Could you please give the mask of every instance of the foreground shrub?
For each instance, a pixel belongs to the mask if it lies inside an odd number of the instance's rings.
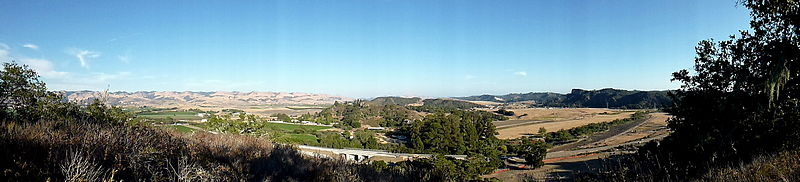
[[[602,166],[588,173],[577,173],[575,181],[673,181],[672,179],[679,179],[674,181],[717,181],[721,182],[734,181],[756,182],[765,181],[800,181],[800,150],[792,150],[770,155],[762,155],[755,158],[749,162],[742,162],[738,164],[718,167],[713,169],[697,178],[688,178],[688,175],[678,176],[670,176],[670,172],[677,168],[672,161],[652,156],[617,155],[603,161]]]
[[[306,157],[290,146],[274,145],[266,139],[240,135],[217,135],[201,132],[189,135],[143,126],[66,122],[40,122],[34,123],[0,122],[0,179],[12,181],[65,181],[69,180],[86,181],[108,180],[119,181],[326,181],[438,181],[449,180],[458,181],[468,176],[455,176],[445,173],[429,173],[436,165],[425,165],[425,160],[408,165],[391,167],[352,163],[347,161]]]
[[[726,181],[750,181],[754,182],[761,181],[800,181],[800,151],[790,151],[788,152],[783,152],[776,155],[769,155],[758,157],[752,162],[748,164],[743,163],[737,166],[733,166],[725,168],[716,169],[711,171],[701,178],[702,181],[717,181],[721,182]]]

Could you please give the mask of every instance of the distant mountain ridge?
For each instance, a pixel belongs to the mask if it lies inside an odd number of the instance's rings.
[[[410,97],[412,98],[402,97],[387,96],[383,97],[378,97],[366,102],[366,104],[371,105],[400,105],[404,106],[418,103],[422,101],[424,99],[417,97]]]
[[[435,107],[456,108],[460,109],[479,108],[484,107],[483,105],[477,104],[471,102],[453,99],[449,98],[429,99],[424,99],[417,97],[403,97],[387,96],[385,97],[378,97],[369,101],[364,102],[368,105],[375,106],[393,105],[406,106],[422,106]]]
[[[546,92],[542,93],[515,93],[503,95],[483,95],[463,97],[453,97],[457,99],[472,101],[490,101],[494,102],[507,103],[529,101],[541,106],[564,107],[580,107],[603,108],[607,107],[612,108],[627,108],[631,109],[650,108],[663,108],[672,105],[672,99],[667,95],[668,91],[643,91],[633,90],[633,91],[608,88],[595,90],[573,89],[569,94],[563,94]]]
[[[97,98],[103,98],[108,103],[119,106],[215,106],[243,106],[266,105],[320,105],[333,104],[334,102],[351,101],[354,99],[346,97],[322,94],[300,93],[274,92],[198,92],[186,91],[182,92],[168,91],[148,91],[126,92],[111,92],[107,93],[96,91],[62,91],[68,100],[83,103],[89,102]]]

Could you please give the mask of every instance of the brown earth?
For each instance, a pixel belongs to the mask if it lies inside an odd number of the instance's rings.
[[[544,128],[548,131],[557,131],[563,129],[568,129],[594,123],[612,121],[616,119],[622,119],[630,117],[633,113],[632,111],[627,111],[607,109],[597,108],[580,108],[550,109],[537,108],[533,109],[523,109],[511,110],[515,112],[515,117],[527,114],[527,116],[517,117],[521,119],[515,119],[507,121],[500,121],[494,122],[497,128],[498,133],[497,137],[501,139],[511,139],[520,137],[538,132],[540,128]]]
[[[625,111],[623,110],[600,108],[528,108],[526,109],[512,109],[516,116],[513,116],[513,120],[547,120],[551,121],[558,120],[569,120],[580,119],[593,116],[598,114],[605,113],[613,114]]]
[[[649,118],[644,122],[629,129],[623,133],[585,145],[579,146],[566,151],[554,152],[549,152],[547,156],[552,156],[545,160],[545,165],[540,168],[530,170],[522,169],[514,169],[493,174],[485,175],[482,177],[494,177],[504,181],[538,181],[567,180],[577,172],[585,172],[597,167],[601,166],[604,160],[616,154],[624,153],[626,151],[617,151],[612,148],[625,145],[638,145],[643,142],[655,139],[659,139],[669,134],[669,130],[666,128],[667,120],[671,117],[665,113],[651,113]]]
[[[641,139],[665,135],[669,133],[668,129],[666,128],[667,124],[667,120],[671,117],[665,113],[650,113],[651,118],[641,125],[617,136],[613,137],[593,143],[588,145],[582,146],[582,148],[588,148],[595,147],[616,145],[625,143]]]

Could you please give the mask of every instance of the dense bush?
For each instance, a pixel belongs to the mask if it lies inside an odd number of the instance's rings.
[[[501,115],[508,116],[513,116],[515,113],[513,111],[502,109],[500,109],[494,112],[497,113]]]
[[[271,117],[275,117],[276,118],[280,121],[287,122],[292,122],[292,118],[286,114],[282,113],[274,113],[276,114],[272,114]]]
[[[244,135],[216,135],[200,132],[190,135],[182,135],[144,126],[131,126],[103,124],[52,122],[45,121],[36,123],[0,122],[0,155],[0,178],[12,181],[60,181],[72,179],[93,181],[103,179],[112,179],[118,181],[421,181],[439,181],[443,179],[460,179],[452,174],[428,173],[434,166],[417,165],[401,168],[378,169],[366,164],[357,164],[344,161],[304,157],[294,149],[279,145],[275,146],[266,140]]]
[[[640,155],[649,155],[670,161],[669,165],[654,175],[674,177],[676,179],[683,177],[696,177],[715,167],[749,162],[755,156],[773,154],[782,151],[800,149],[800,97],[800,40],[800,10],[800,3],[796,1],[775,1],[748,0],[740,2],[752,11],[751,31],[743,31],[729,40],[717,42],[713,40],[701,41],[696,48],[697,56],[695,60],[694,73],[684,70],[673,73],[673,79],[682,83],[682,88],[673,94],[676,106],[667,110],[675,118],[669,121],[669,126],[674,132],[662,141],[648,145],[640,150]]]
[[[461,109],[482,108],[486,106],[465,101],[454,100],[446,99],[427,99],[423,100],[423,106],[429,107],[450,108]]]
[[[540,167],[544,165],[543,159],[544,159],[547,153],[547,148],[551,147],[547,143],[537,140],[522,138],[522,139],[511,140],[506,143],[507,153],[513,155],[520,157],[526,160],[527,165],[532,168],[536,168]]]
[[[461,111],[459,110],[449,113],[435,113],[427,116],[422,120],[415,121],[410,125],[402,128],[401,133],[405,133],[410,140],[407,145],[408,149],[416,153],[432,153],[446,155],[468,155],[472,159],[468,166],[481,166],[477,169],[472,171],[480,171],[474,174],[484,174],[493,170],[500,166],[499,155],[500,141],[494,135],[496,134],[492,116],[498,116],[488,112]]]
[[[397,97],[378,97],[371,100],[372,101],[367,101],[366,104],[371,106],[392,105],[405,106],[407,105],[416,103],[422,100],[421,98],[415,97],[411,98]]]
[[[321,132],[316,135],[319,139],[317,144],[314,145],[325,147],[336,148],[355,148],[378,149],[389,149],[394,145],[384,144],[379,144],[371,132],[365,131],[356,131],[351,139],[349,133],[327,132]]]
[[[3,175],[8,179],[27,181],[61,180],[79,175],[65,176],[63,165],[68,164],[77,158],[81,158],[84,166],[88,165],[100,172],[98,178],[131,181],[142,180],[165,181],[174,181],[180,179],[205,179],[232,180],[253,179],[262,174],[255,173],[253,161],[269,156],[272,147],[270,143],[251,138],[234,136],[217,136],[200,133],[196,136],[189,138],[178,137],[157,129],[141,126],[126,126],[122,125],[41,121],[36,123],[4,122],[0,124],[3,129],[0,139],[0,144],[3,148],[2,162]],[[175,171],[182,174],[176,176]]]
[[[445,154],[456,154],[479,153],[485,152],[489,148],[496,144],[495,131],[495,126],[491,123],[493,120],[488,115],[495,115],[490,113],[486,115],[476,112],[462,111],[451,113],[437,113],[427,116],[422,120],[417,121],[402,130],[406,132],[410,141],[408,146],[421,152],[431,152]]]

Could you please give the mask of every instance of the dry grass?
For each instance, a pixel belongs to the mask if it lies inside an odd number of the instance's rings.
[[[60,165],[61,171],[65,178],[64,181],[76,182],[81,181],[99,181],[104,178],[107,171],[97,164],[92,160],[87,157],[80,151],[76,151],[66,157],[68,158]]]
[[[735,166],[713,170],[698,180],[696,181],[717,181],[721,182],[732,181],[762,182],[775,181],[800,181],[800,151],[791,151],[789,152],[784,152],[774,155],[760,156],[748,164],[742,164]]]
[[[792,150],[770,155],[761,155],[748,162],[742,162],[737,165],[723,166],[719,166],[713,169],[701,176],[697,177],[685,175],[669,175],[665,173],[668,170],[675,170],[669,160],[660,159],[648,156],[637,156],[625,155],[613,156],[605,160],[602,165],[605,167],[596,168],[593,172],[578,174],[576,181],[702,181],[725,182],[731,181],[752,182],[793,181],[800,181],[800,151],[796,150]]]
[[[501,139],[512,139],[521,137],[530,134],[537,133],[540,128],[544,128],[548,131],[557,131],[563,129],[568,129],[594,123],[606,122],[630,117],[634,112],[624,112],[606,109],[584,108],[577,109],[527,109],[516,111],[518,110],[513,110],[517,115],[526,114],[529,115],[522,118],[542,120],[549,120],[544,118],[553,118],[548,121],[555,121],[553,122],[547,122],[500,129],[499,128],[497,137]],[[604,112],[611,113],[609,114],[598,114]]]
[[[252,171],[264,164],[256,162],[268,159],[273,149],[272,144],[265,140],[244,136],[211,135],[199,131],[196,135],[182,135],[148,127],[108,125],[102,124],[47,122],[32,124],[22,124],[11,122],[0,123],[3,129],[0,143],[4,147],[2,161],[3,176],[7,179],[15,179],[25,181],[42,181],[48,179],[74,181],[86,181],[86,179],[111,178],[115,180],[180,181],[213,180],[236,181],[247,179],[259,179],[264,176]]]
[[[600,108],[553,108],[549,109],[545,108],[528,108],[526,109],[515,109],[511,110],[516,114],[514,120],[541,120],[548,121],[569,120],[573,120],[580,119],[593,116],[602,113],[616,113],[623,112],[620,110]],[[523,116],[518,118],[517,116]]]
[[[258,115],[264,117],[279,113],[286,114],[292,116],[299,116],[307,113],[314,114],[319,112],[323,109],[308,109],[296,110],[290,109],[283,107],[280,108],[257,108],[259,109],[251,108],[242,108],[245,112]]]
[[[413,181],[421,179],[435,179],[442,174],[429,174],[427,170],[414,168],[383,170],[377,170],[365,164],[358,164],[336,159],[325,159],[306,157],[290,146],[274,145],[266,139],[240,135],[215,135],[202,132],[186,135],[150,127],[83,123],[41,122],[33,124],[10,122],[0,122],[0,179],[11,181],[94,181],[98,180],[111,181]]]
[[[667,120],[671,117],[665,113],[652,113],[650,118],[644,123],[638,127],[634,128],[628,132],[622,134],[618,136],[613,137],[600,141],[587,145],[588,147],[616,145],[621,144],[640,139],[668,134],[667,125]]]

